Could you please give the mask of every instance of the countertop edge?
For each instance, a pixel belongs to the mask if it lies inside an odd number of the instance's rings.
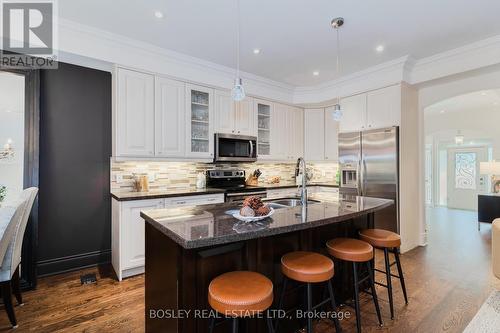
[[[188,241],[183,240],[180,236],[168,229],[145,214],[141,211],[140,215],[145,221],[149,223],[155,228],[174,241],[178,245],[187,250],[195,249],[213,246],[226,244],[258,238],[261,231],[250,232],[242,234],[235,234],[218,238],[203,239]],[[335,223],[345,222],[352,219],[384,209],[394,204],[394,202],[388,202],[376,207],[344,215],[316,221],[305,224],[299,224],[278,228],[269,229],[265,235],[259,237],[267,237],[297,231],[309,229]]]
[[[155,199],[175,197],[188,196],[204,195],[215,194],[224,194],[226,190],[222,189],[212,188],[208,188],[203,191],[197,192],[186,192],[180,189],[179,192],[173,193],[156,193],[152,192],[147,194],[134,195],[135,192],[130,192],[130,196],[124,197],[120,197],[117,193],[109,192],[112,198],[118,201],[127,201],[142,200]],[[281,185],[266,184],[264,185],[259,185],[267,190],[278,189],[293,188],[298,186],[293,184]],[[315,186],[335,188],[339,188],[339,186],[335,184],[321,183],[313,183],[306,186]]]
[[[155,199],[175,197],[190,196],[208,195],[213,194],[224,194],[226,190],[220,189],[206,189],[208,190],[197,192],[182,192],[182,191],[174,193],[154,193],[138,195],[134,196],[131,192],[131,196],[123,197],[119,197],[116,193],[110,192],[112,198],[118,201],[127,201],[142,200]]]

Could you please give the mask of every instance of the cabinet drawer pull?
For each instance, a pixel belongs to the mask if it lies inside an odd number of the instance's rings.
[[[185,201],[177,201],[176,204],[184,204],[187,202]]]

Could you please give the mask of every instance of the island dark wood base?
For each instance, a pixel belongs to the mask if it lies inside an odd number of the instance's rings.
[[[373,212],[364,217],[310,229],[216,246],[188,250],[180,246],[149,223],[145,223],[146,235],[145,300],[146,332],[208,332],[209,318],[202,318],[212,315],[207,299],[208,285],[213,278],[223,273],[236,270],[246,270],[255,271],[265,275],[273,281],[275,289],[275,307],[278,302],[278,297],[283,277],[280,268],[280,257],[289,252],[298,250],[313,251],[326,254],[325,245],[327,240],[337,237],[349,237],[358,238],[357,231],[362,228],[373,227]],[[338,304],[353,298],[352,266],[342,262],[335,262],[334,288]],[[265,320],[260,319],[243,320],[239,332],[265,332]],[[302,299],[301,289],[286,297],[286,307],[290,308],[298,305]],[[283,332],[300,328],[302,324],[294,319],[280,324]],[[230,323],[216,327],[215,332],[230,332]],[[318,292],[315,298],[320,299],[322,288],[316,288]]]

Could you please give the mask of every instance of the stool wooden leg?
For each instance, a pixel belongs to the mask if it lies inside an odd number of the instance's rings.
[[[334,295],[332,284],[331,280],[328,281],[328,286],[329,296],[331,301],[331,305],[334,312],[335,312],[333,320],[336,330],[336,332],[341,332],[341,328],[337,315],[336,311],[337,307]]]
[[[357,267],[357,263],[353,261],[353,266],[354,286],[354,297],[355,303],[356,321],[357,333],[361,333],[361,320],[360,315],[359,294],[358,278]]]
[[[238,317],[237,319],[236,317],[232,319],[232,333],[238,333]]]
[[[378,298],[376,292],[374,280],[374,271],[372,270],[371,263],[369,260],[366,264],[367,264],[368,271],[369,273],[369,277],[372,295],[375,306],[376,311],[380,327],[381,326],[384,325],[383,324],[381,316],[380,307],[379,308]]]
[[[390,267],[389,257],[388,248],[384,248],[385,272],[386,270],[386,279],[388,291],[388,296],[389,300],[390,310],[391,319],[394,319],[394,308],[393,301],[392,284],[392,280],[391,276]]]
[[[398,271],[398,274],[400,278],[400,281],[402,288],[406,304],[408,304],[407,292],[406,290],[404,278],[402,269],[400,261],[399,252],[399,248],[395,248],[394,251],[395,258]]]
[[[312,288],[311,283],[307,283],[306,287],[307,289],[307,315],[308,313],[307,322],[307,332],[309,333],[313,333],[313,322],[311,314],[312,312]]]

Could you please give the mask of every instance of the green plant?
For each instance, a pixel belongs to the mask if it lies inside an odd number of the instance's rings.
[[[7,189],[6,186],[0,185],[0,202],[2,202],[5,198],[7,193]]]

